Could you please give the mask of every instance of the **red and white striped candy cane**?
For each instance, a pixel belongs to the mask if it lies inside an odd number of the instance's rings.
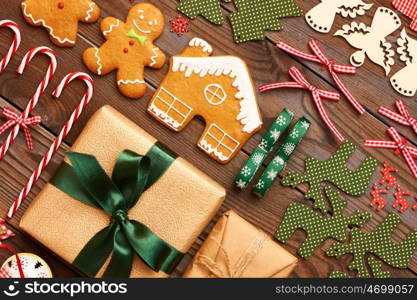
[[[24,57],[21,63],[17,69],[17,72],[22,75],[27,66],[31,61],[37,54],[44,54],[49,57],[50,61],[47,71],[44,77],[38,86],[34,94],[30,100],[27,106],[23,112],[20,118],[23,120],[27,119],[37,104],[41,96],[47,87],[56,70],[57,66],[57,62],[56,55],[54,51],[47,47],[37,47],[30,50]],[[0,160],[3,159],[9,148],[13,143],[17,136],[22,126],[20,122],[13,127],[11,132],[4,143],[0,148]]]
[[[63,139],[65,138],[72,128],[73,124],[77,121],[86,105],[89,103],[93,95],[94,89],[94,83],[91,77],[85,73],[77,72],[67,74],[53,93],[53,95],[58,98],[61,94],[64,88],[72,81],[76,79],[83,80],[87,86],[86,91],[80,103],[73,112],[69,119],[62,129],[60,133],[56,138],[49,150],[45,155],[31,176],[28,182],[24,187],[14,202],[8,213],[8,217],[12,218],[23,201],[27,196],[34,184],[36,183],[40,176],[51,160],[52,156],[56,153],[62,143]]]
[[[5,56],[4,56],[0,62],[0,73],[4,71],[13,56],[17,51],[20,45],[21,41],[21,33],[20,29],[16,23],[12,21],[8,20],[1,20],[0,23],[0,28],[7,28],[11,29],[14,33],[14,37],[11,45],[8,51]]]

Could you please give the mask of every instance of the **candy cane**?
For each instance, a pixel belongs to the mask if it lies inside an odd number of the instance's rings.
[[[48,56],[50,60],[50,64],[44,77],[38,86],[34,94],[30,100],[27,106],[23,112],[20,118],[23,120],[27,119],[37,104],[41,96],[47,87],[57,68],[57,64],[56,55],[54,51],[47,47],[37,47],[30,50],[24,57],[21,63],[17,69],[18,74],[22,74],[35,55],[40,54],[44,54]],[[9,148],[13,143],[17,136],[22,126],[20,122],[16,123],[11,132],[4,143],[0,149],[0,160],[3,159]]]
[[[0,73],[4,71],[11,59],[17,51],[20,45],[21,41],[21,33],[20,29],[16,23],[12,21],[8,20],[3,20],[1,21],[0,22],[0,28],[7,28],[11,29],[14,33],[14,36],[13,41],[8,51],[5,56],[4,56],[0,62]]]
[[[53,93],[54,96],[59,98],[64,88],[72,81],[76,79],[80,79],[84,81],[87,86],[86,91],[80,103],[73,112],[69,119],[59,134],[54,141],[49,150],[45,155],[31,176],[28,182],[24,187],[14,202],[8,213],[8,217],[12,218],[21,204],[21,203],[27,196],[33,186],[37,181],[42,173],[49,163],[52,157],[57,151],[62,143],[63,139],[65,138],[72,128],[73,124],[77,121],[86,105],[89,103],[93,95],[94,89],[94,83],[91,77],[85,73],[77,72],[67,74]]]

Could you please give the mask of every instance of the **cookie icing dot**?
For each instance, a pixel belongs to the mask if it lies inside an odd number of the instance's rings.
[[[65,5],[64,4],[63,2],[59,2],[58,4],[58,8],[61,9],[63,9]]]

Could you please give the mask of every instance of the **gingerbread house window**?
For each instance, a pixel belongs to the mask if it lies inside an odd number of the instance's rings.
[[[221,85],[217,84],[208,84],[204,90],[204,95],[206,99],[210,104],[215,105],[219,105],[223,103],[226,99],[227,95],[225,91]]]
[[[239,147],[240,143],[229,135],[223,130],[215,124],[211,124],[204,137],[203,138],[204,143],[211,146],[210,147],[209,151],[215,151],[219,153],[223,156],[224,160],[226,160],[231,157],[231,156],[236,150]]]

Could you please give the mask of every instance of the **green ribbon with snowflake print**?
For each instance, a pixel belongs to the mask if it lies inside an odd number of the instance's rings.
[[[242,190],[246,188],[249,183],[253,178],[258,170],[274,147],[282,133],[287,129],[293,119],[294,115],[290,110],[284,109],[279,115],[275,121],[262,138],[258,146],[253,152],[235,179],[235,185]]]
[[[259,196],[263,197],[274,182],[278,176],[285,167],[286,163],[290,158],[294,151],[308,131],[310,127],[311,123],[306,117],[302,117],[295,125],[282,144],[277,153],[271,162],[267,167],[263,173],[254,187],[253,192],[254,193]]]

